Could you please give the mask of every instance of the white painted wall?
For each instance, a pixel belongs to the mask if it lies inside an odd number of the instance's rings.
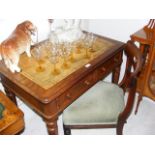
[[[87,20],[89,19],[83,19],[82,22],[82,28],[86,30],[94,32],[98,34],[99,34],[116,39],[124,42],[128,40],[130,35],[136,31],[144,26],[148,21],[147,19],[145,20],[139,20],[121,19],[93,19]],[[26,19],[4,19],[0,19],[0,42],[1,42],[9,36],[12,31],[13,31],[17,24],[25,20]],[[39,40],[43,40],[43,39],[47,38],[49,30],[49,26],[47,20],[48,19],[29,19],[38,27],[39,35]]]
[[[125,42],[130,39],[130,35],[132,34],[141,28],[148,23],[148,20],[146,19],[142,20],[124,19],[91,19],[93,20],[89,20],[89,26],[88,30],[96,33],[99,34],[118,40]]]
[[[28,19],[11,19],[13,20],[0,20],[0,42],[1,42],[8,37],[15,28],[17,24],[18,24]],[[48,32],[49,32],[49,28],[48,21],[44,19],[29,19],[31,21],[37,26],[39,34],[38,33],[39,40],[41,40],[47,38]]]
[[[0,19],[0,43],[10,35],[17,25],[18,24],[28,19]],[[33,24],[37,26],[38,30],[38,37],[39,41],[43,40],[47,38],[49,33],[49,27],[48,20],[46,19],[29,19]],[[88,20],[82,20],[81,28],[82,27],[84,29],[88,29],[88,22],[89,24]],[[58,19],[58,23],[60,23],[61,25],[62,19]]]

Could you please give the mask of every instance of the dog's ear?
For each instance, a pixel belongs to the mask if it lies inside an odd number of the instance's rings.
[[[33,24],[29,21],[26,21],[20,24],[20,28],[23,29],[24,32],[28,34],[32,33],[31,32],[34,28]]]
[[[31,31],[33,28],[34,30],[34,28],[33,24],[29,21],[25,21],[24,23],[25,27],[28,31]]]

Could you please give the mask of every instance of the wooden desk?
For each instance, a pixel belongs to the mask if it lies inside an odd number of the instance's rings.
[[[124,43],[99,36],[97,37],[105,42],[105,47],[108,43],[112,44],[106,49],[101,50],[99,56],[91,58],[87,64],[81,66],[70,74],[53,85],[45,87],[41,86],[38,80],[37,82],[27,76],[21,72],[22,73],[16,73],[14,74],[9,71],[1,61],[0,64],[0,72],[1,80],[6,92],[7,96],[15,102],[15,94],[20,98],[39,114],[41,115],[46,123],[49,134],[58,134],[57,122],[58,116],[62,113],[64,109],[96,83],[100,80],[107,76],[109,73],[113,72],[112,81],[117,82],[119,77],[120,67],[122,60],[122,54],[124,47]]]

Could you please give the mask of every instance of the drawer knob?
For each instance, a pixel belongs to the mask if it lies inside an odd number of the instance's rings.
[[[71,95],[68,93],[66,96],[67,99],[71,99]]]
[[[90,82],[86,80],[84,83],[88,86],[90,85]]]
[[[105,66],[104,68],[103,66],[101,69],[102,72],[105,72],[106,70]]]
[[[61,104],[57,103],[57,109],[60,110],[60,105]]]
[[[114,58],[114,62],[118,62],[118,58]]]

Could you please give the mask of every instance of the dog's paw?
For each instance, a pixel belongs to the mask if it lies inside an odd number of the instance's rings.
[[[30,50],[26,50],[26,53],[28,57],[31,57],[31,53]]]
[[[0,62],[2,59],[2,57],[0,53]]]
[[[11,67],[9,68],[12,73],[16,73],[15,72],[14,68]]]
[[[27,53],[27,56],[30,57],[31,57],[31,53]]]
[[[22,70],[18,67],[16,67],[16,72],[20,72]]]

